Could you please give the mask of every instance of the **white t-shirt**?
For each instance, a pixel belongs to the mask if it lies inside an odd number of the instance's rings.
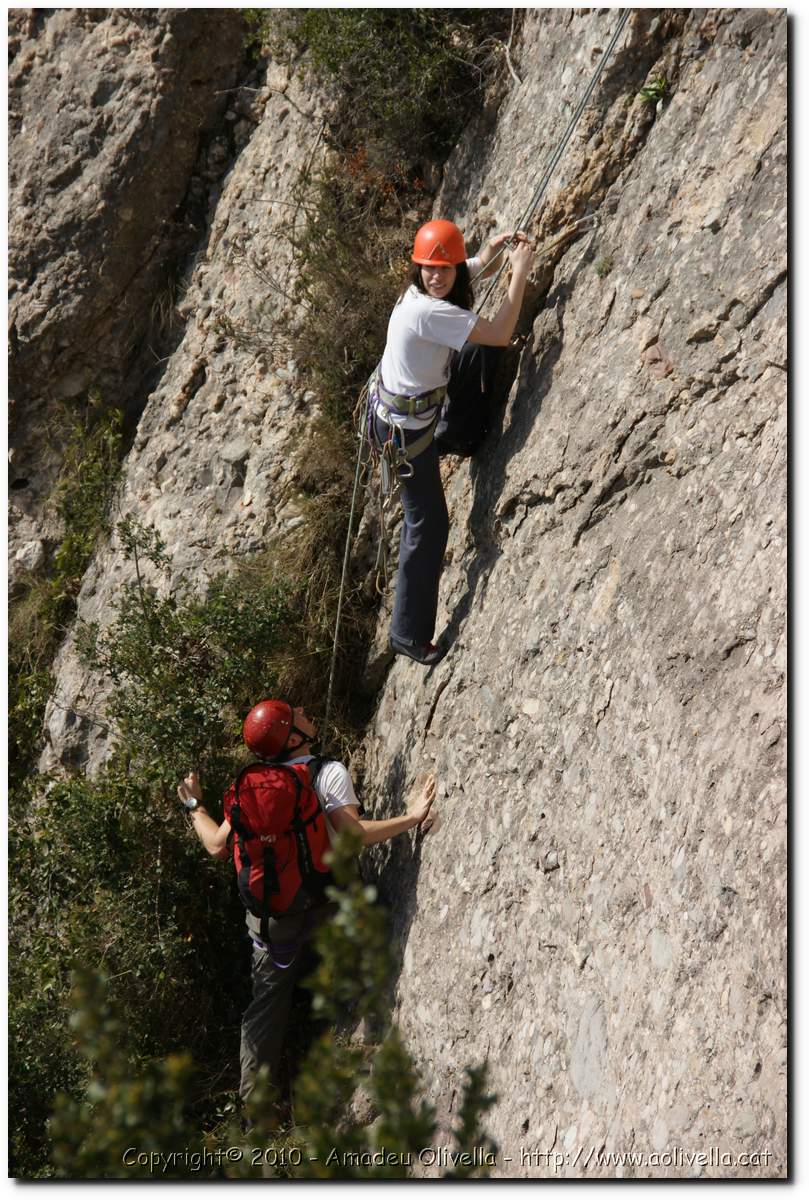
[[[324,763],[316,778],[315,789],[324,812],[328,818],[329,813],[341,807],[352,805],[359,806],[351,778],[345,766],[341,763],[331,760]],[[311,755],[286,760],[288,765],[311,762]],[[327,819],[327,828],[331,839],[333,832],[331,824]]]
[[[381,361],[380,370],[383,386],[390,392],[404,396],[417,395],[443,386],[449,378],[451,352],[462,348],[478,319],[477,314],[446,301],[431,298],[412,284],[394,307],[389,323],[385,350]],[[402,428],[417,429],[429,424],[433,414],[410,416],[377,410],[385,422]],[[466,260],[472,274],[481,267],[480,259]]]

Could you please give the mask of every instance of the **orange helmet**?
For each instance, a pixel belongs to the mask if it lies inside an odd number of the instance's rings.
[[[412,261],[423,265],[444,266],[458,265],[466,260],[466,253],[463,236],[459,228],[452,222],[445,220],[433,220],[421,226],[416,235],[412,257]]]
[[[263,759],[273,759],[284,750],[291,733],[295,730],[292,707],[284,700],[263,700],[252,708],[246,717],[243,727],[243,738],[249,749]]]

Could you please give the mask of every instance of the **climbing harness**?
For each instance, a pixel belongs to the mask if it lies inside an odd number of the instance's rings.
[[[367,435],[372,454],[376,453],[379,458],[383,482],[382,492],[387,495],[394,489],[396,479],[410,478],[414,473],[413,460],[426,450],[432,442],[436,423],[447,392],[446,384],[427,392],[411,396],[393,394],[384,386],[379,366],[372,373],[368,383],[369,399],[367,422]],[[405,416],[419,416],[431,419],[421,436],[408,444],[403,429],[386,420],[390,413]],[[388,424],[388,434],[380,447],[373,426],[376,413]]]
[[[416,395],[409,396],[393,394],[384,386],[378,366],[370,377],[368,385],[377,408],[381,405],[399,415],[412,417],[416,415],[423,416],[431,409],[440,408],[447,390],[446,384],[432,390]]]
[[[324,735],[328,728],[337,658],[340,624],[353,529],[356,501],[364,466],[375,458],[375,443],[370,430],[374,407],[370,402],[371,386],[379,371],[375,371],[361,392],[357,407],[360,418],[358,424],[358,451],[339,593],[323,727]],[[623,31],[632,10],[623,9],[615,31],[588,84],[563,136],[551,157],[528,205],[515,228],[523,229],[530,223],[588,102]],[[402,477],[402,472],[413,475],[412,459],[420,452],[416,441],[401,454],[402,444],[387,451],[382,448],[377,452],[381,462],[387,462],[387,467],[379,467],[383,474],[382,483],[389,486],[386,494],[380,486],[379,512],[380,520],[380,551],[377,556],[377,589],[380,582],[380,555],[382,559],[382,577],[386,584],[384,509],[386,503],[395,492],[395,481]],[[582,218],[542,250],[544,254],[585,229],[588,223],[593,228],[598,220],[593,216]],[[504,260],[475,310],[478,314],[484,307],[508,264]],[[439,403],[434,423],[425,434],[424,450],[432,439],[440,407]],[[502,245],[498,255],[503,254],[513,243],[513,238]],[[421,400],[435,393],[427,393],[412,400]],[[404,398],[406,404],[411,398],[393,397],[397,401]],[[386,443],[393,442],[395,438],[389,437]]]

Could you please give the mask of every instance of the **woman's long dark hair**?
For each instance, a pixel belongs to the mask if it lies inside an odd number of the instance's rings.
[[[465,261],[456,265],[456,277],[451,291],[444,297],[445,301],[461,308],[471,310],[474,304],[474,296],[469,269]],[[429,295],[423,283],[421,275],[422,264],[412,263],[404,284],[400,292],[400,298],[412,284],[423,294]]]

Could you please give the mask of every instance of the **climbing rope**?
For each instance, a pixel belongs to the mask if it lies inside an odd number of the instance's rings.
[[[335,625],[325,711],[323,724],[324,735],[327,735],[337,658],[339,633],[343,601],[347,576],[354,517],[362,470],[369,399],[369,389],[367,383],[360,394],[356,412],[360,412],[357,459],[345,546]]]
[[[551,177],[563,154],[574,132],[579,120],[622,33],[631,11],[630,9],[624,9],[608,47],[600,60],[563,136],[550,159],[544,174],[533,195],[525,212],[516,226],[517,230],[527,228],[546,190]],[[501,265],[476,309],[477,313],[482,310],[508,264],[504,261]],[[487,266],[508,249],[512,242],[503,245]]]
[[[358,432],[358,452],[344,553],[336,616],[325,711],[323,722],[323,734],[327,736],[336,668],[343,601],[347,577],[356,502],[363,469],[363,454],[366,444],[366,428],[368,416],[369,390],[367,383],[359,397],[356,411],[360,413]],[[551,158],[526,210],[515,228],[522,229],[530,222],[546,190],[551,177],[562,156],[583,112],[622,33],[631,10],[624,9],[613,37],[594,72],[580,102]],[[595,216],[582,218],[542,250],[543,255],[582,230],[586,224],[596,222]],[[475,311],[481,311],[508,264],[503,262]],[[386,497],[380,492],[379,518],[381,534],[380,545],[384,536],[384,512]],[[513,239],[503,245],[493,259],[487,264],[487,268],[513,244]],[[387,577],[386,557],[383,550],[381,573],[384,582]],[[380,582],[380,555],[378,551],[376,567],[377,590]]]

